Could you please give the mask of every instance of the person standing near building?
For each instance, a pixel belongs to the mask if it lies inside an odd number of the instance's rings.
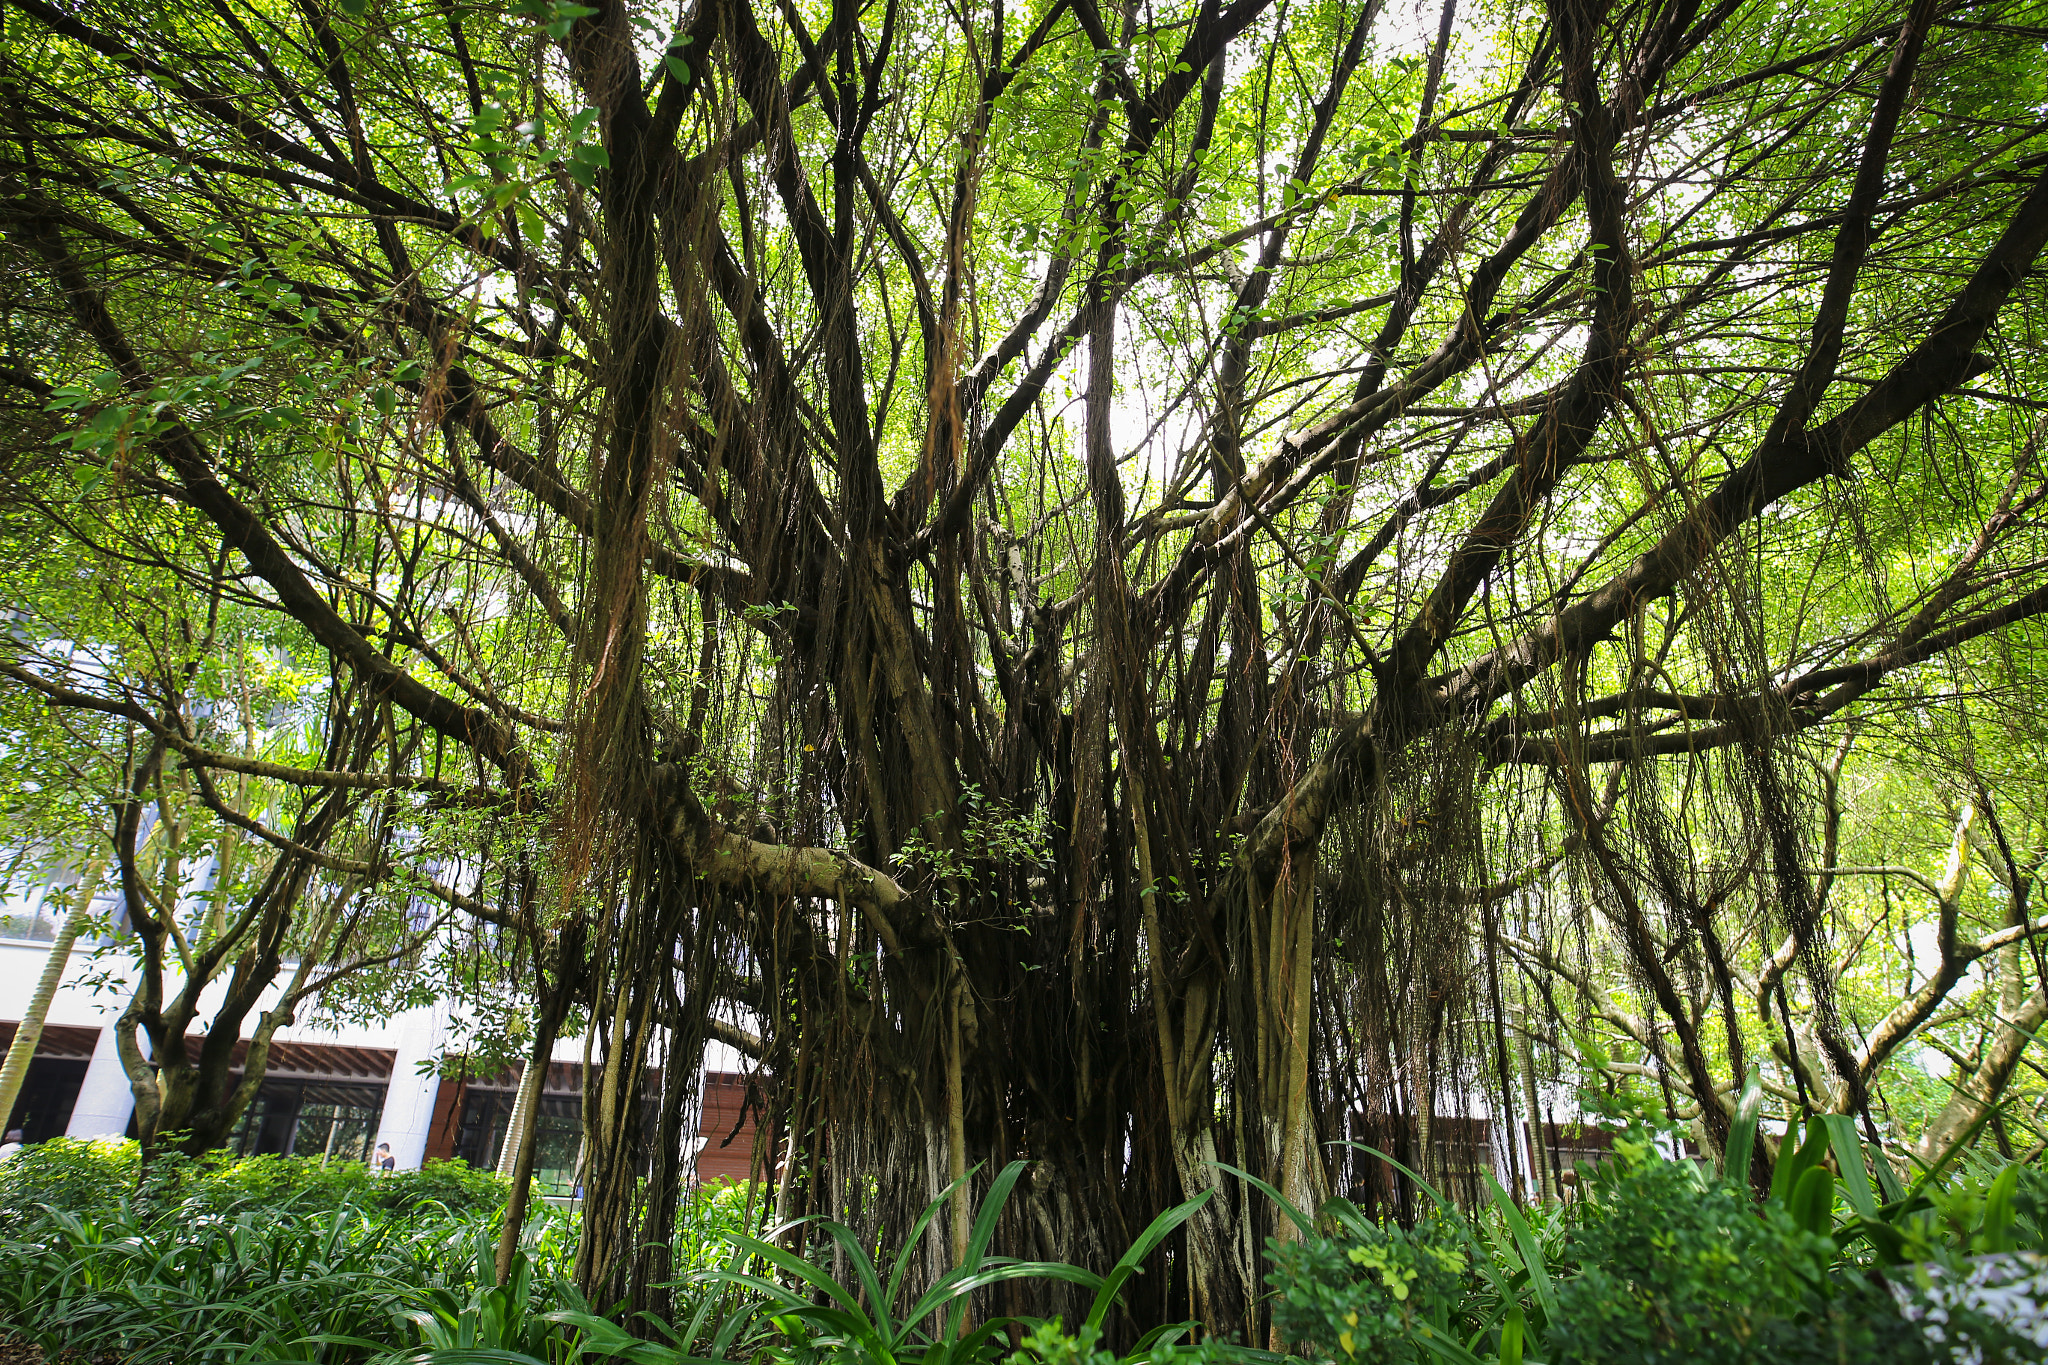
[[[4,1140],[0,1140],[0,1162],[11,1158],[23,1148],[25,1139],[25,1131],[19,1128],[7,1130],[4,1136]]]
[[[371,1163],[373,1171],[379,1173],[394,1172],[396,1167],[395,1157],[392,1152],[389,1143],[379,1143],[372,1158]]]

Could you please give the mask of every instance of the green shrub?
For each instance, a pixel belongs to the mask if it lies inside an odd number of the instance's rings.
[[[455,1162],[434,1162],[417,1171],[375,1174],[359,1163],[323,1163],[316,1158],[160,1157],[142,1174],[134,1142],[57,1140],[29,1147],[0,1165],[0,1327],[40,1343],[48,1353],[113,1354],[129,1365],[256,1361],[361,1362],[395,1344],[430,1336],[420,1326],[451,1312],[458,1331],[465,1311],[502,1318],[510,1300],[478,1282],[478,1264],[487,1267],[507,1187],[495,1174]],[[520,1340],[537,1341],[557,1329],[542,1316],[558,1308],[582,1306],[568,1291],[573,1240],[566,1215],[544,1204],[532,1209],[521,1262]]]
[[[1475,1365],[1540,1360],[1556,1365],[1813,1365],[1851,1360],[1863,1365],[2035,1365],[2048,1360],[2040,1303],[2048,1302],[2048,1258],[2037,1255],[2048,1205],[2048,1178],[2015,1164],[1879,1202],[1853,1128],[1824,1117],[1782,1144],[1773,1195],[1759,1202],[1745,1186],[1718,1182],[1696,1163],[1663,1159],[1659,1134],[1637,1122],[1615,1136],[1613,1158],[1581,1168],[1578,1200],[1546,1211],[1550,1227],[1534,1227],[1500,1190],[1475,1223],[1443,1200],[1412,1230],[1371,1221],[1343,1200],[1331,1200],[1317,1222],[1291,1210],[1303,1236],[1271,1249],[1274,1323],[1294,1348],[1342,1365],[1441,1360]],[[1824,1163],[1848,1153],[1846,1178]]]
[[[1420,1340],[1425,1324],[1447,1334],[1476,1286],[1474,1259],[1479,1254],[1462,1219],[1437,1212],[1419,1220],[1415,1228],[1356,1220],[1348,1235],[1271,1243],[1268,1282],[1275,1290],[1273,1321],[1290,1343],[1317,1348],[1331,1360],[1407,1362],[1430,1358]]]
[[[80,1139],[61,1137],[24,1147],[0,1166],[0,1236],[8,1236],[43,1219],[40,1205],[82,1214],[116,1207],[123,1192],[133,1191],[140,1161],[136,1143],[117,1139]]]
[[[459,1159],[427,1161],[421,1168],[372,1177],[370,1187],[375,1205],[399,1213],[409,1212],[425,1204],[435,1204],[458,1217],[479,1217],[496,1214],[506,1204],[511,1183],[493,1171],[474,1167]]]
[[[151,1220],[126,1204],[104,1215],[55,1214],[34,1238],[0,1243],[0,1305],[11,1328],[41,1345],[47,1353],[113,1354],[129,1365],[226,1362],[278,1353],[297,1343],[296,1359],[336,1360],[345,1348],[313,1342],[313,1338],[386,1335],[393,1317],[411,1305],[423,1284],[441,1272],[445,1237],[398,1237],[349,1208],[314,1216],[257,1212]]]
[[[1692,1163],[1667,1161],[1638,1150],[1618,1141],[1619,1158],[1587,1170],[1586,1195],[1575,1209],[1567,1253],[1577,1272],[1561,1282],[1549,1339],[1558,1362],[1640,1361],[1647,1365],[1689,1365],[1693,1362],[1920,1361],[1931,1359],[1924,1336],[1903,1320],[1887,1293],[1853,1268],[1834,1269],[1839,1250],[1834,1238],[1802,1227],[1776,1202],[1759,1206],[1737,1187],[1704,1181]]]
[[[572,1335],[546,1315],[586,1307],[570,1287],[570,1242],[561,1213],[537,1210],[510,1285],[497,1285],[490,1269],[496,1242],[496,1215],[452,1215],[437,1202],[420,1201],[405,1215],[344,1200],[336,1209],[309,1208],[307,1198],[340,1183],[288,1185],[294,1173],[258,1165],[233,1195],[238,1200],[285,1189],[281,1203],[224,1209],[195,1199],[156,1204],[117,1197],[110,1208],[80,1212],[52,1210],[0,1240],[0,1329],[36,1341],[48,1354],[112,1355],[127,1365],[233,1365],[261,1361],[355,1363],[420,1347],[566,1344]]]
[[[0,1236],[19,1232],[41,1219],[41,1205],[82,1215],[109,1213],[131,1194],[150,1210],[181,1206],[189,1216],[292,1207],[309,1214],[350,1206],[406,1216],[430,1204],[458,1218],[494,1217],[507,1200],[508,1183],[492,1171],[476,1169],[461,1161],[429,1161],[421,1169],[380,1174],[357,1162],[323,1162],[320,1158],[266,1155],[239,1159],[219,1152],[195,1160],[174,1154],[157,1157],[139,1188],[140,1164],[137,1144],[128,1140],[59,1138],[26,1147],[0,1166]],[[717,1213],[706,1226],[738,1228],[739,1214]]]
[[[765,1231],[770,1213],[767,1188],[758,1182],[722,1180],[701,1185],[687,1192],[678,1209],[672,1264],[678,1269],[710,1269],[724,1264],[731,1255],[730,1236],[760,1237]]]
[[[494,1172],[475,1168],[459,1160],[430,1162],[416,1170],[376,1173],[360,1162],[323,1162],[319,1158],[270,1155],[243,1158],[209,1155],[181,1170],[175,1159],[164,1164],[165,1191],[194,1208],[223,1212],[288,1204],[310,1213],[348,1205],[403,1215],[430,1203],[458,1216],[489,1216],[504,1207],[509,1184]]]
[[[1040,1323],[1020,1339],[1018,1349],[1005,1358],[1004,1365],[1242,1365],[1249,1359],[1265,1359],[1260,1353],[1249,1353],[1212,1338],[1192,1346],[1181,1345],[1182,1324],[1163,1332],[1149,1333],[1134,1349],[1122,1357],[1102,1347],[1103,1334],[1098,1327],[1085,1322],[1072,1333],[1066,1331],[1059,1317]]]
[[[362,1163],[324,1163],[315,1158],[269,1155],[240,1158],[212,1152],[191,1162],[171,1155],[152,1163],[149,1183],[152,1199],[181,1202],[195,1215],[203,1211],[230,1214],[246,1210],[279,1208],[291,1204],[306,1214],[366,1202],[371,1175]]]

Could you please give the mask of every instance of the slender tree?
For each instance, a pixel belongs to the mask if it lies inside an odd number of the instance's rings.
[[[31,1061],[39,1044],[50,1007],[68,965],[74,944],[89,923],[94,899],[106,869],[105,857],[92,859],[66,898],[68,903],[35,988],[24,1008],[0,1069],[0,1123],[12,1115]]]

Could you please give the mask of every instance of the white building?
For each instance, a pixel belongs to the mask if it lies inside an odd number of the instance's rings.
[[[478,1166],[495,1165],[518,1083],[517,1070],[491,1076],[439,1075],[450,1040],[448,1011],[434,1006],[412,1009],[375,1024],[294,1024],[276,1032],[264,1083],[229,1145],[243,1154],[286,1153],[362,1161],[379,1144],[388,1144],[399,1169],[413,1169],[429,1159],[459,1156]],[[56,1136],[118,1136],[131,1131],[134,1099],[115,1047],[115,1020],[132,997],[137,972],[126,953],[95,954],[81,941],[68,962],[9,1126],[23,1127],[30,1142]],[[701,1178],[744,1177],[753,1165],[755,1126],[744,1100],[748,1083],[739,1055],[715,1042],[707,1050],[702,1106],[705,1147],[696,1172]],[[581,1038],[559,1039],[544,1087],[537,1130],[536,1176],[565,1194],[571,1184],[579,1136]],[[0,1050],[10,1044],[50,954],[48,918],[20,912],[0,921],[0,945]],[[226,984],[217,981],[202,998],[201,1024],[211,1018]],[[250,1012],[251,1024],[274,995]]]

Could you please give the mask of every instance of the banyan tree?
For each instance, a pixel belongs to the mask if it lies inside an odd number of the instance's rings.
[[[369,864],[516,940],[539,993],[537,1058],[569,1018],[587,1019],[585,1286],[658,1307],[698,1057],[714,1035],[758,1060],[778,1215],[832,1214],[890,1243],[965,1174],[925,1253],[944,1266],[991,1171],[1028,1159],[998,1250],[1104,1265],[1162,1208],[1210,1192],[1139,1290],[1136,1312],[1255,1332],[1261,1247],[1293,1226],[1227,1164],[1306,1206],[1366,1181],[1348,1140],[1389,1143],[1428,1169],[1432,1123],[1516,1106],[1503,942],[1552,912],[1604,914],[1671,1041],[1668,1081],[1714,1149],[1733,1105],[1718,1024],[1689,1007],[1689,962],[1715,997],[1718,916],[1739,902],[1786,933],[1795,980],[1828,950],[1816,899],[1808,749],[1920,668],[2021,637],[2048,602],[2035,520],[2048,174],[2040,12],[2016,0],[1555,0],[1545,5],[1367,0],[695,0],[668,8],[629,0],[0,0],[0,204],[8,536],[21,552],[173,581],[287,619],[292,645],[379,703],[385,736],[348,765],[267,777],[376,793],[393,828],[467,831],[461,878],[384,853]],[[176,765],[246,771],[232,738],[145,676],[99,706]],[[1699,776],[1698,799],[1748,852],[1702,891],[1667,808]],[[74,706],[87,685],[23,645],[7,662],[10,695]],[[1818,1066],[1860,1114],[1856,1061],[1815,974]],[[1539,909],[1525,891],[1560,866],[1578,910]],[[1933,579],[1902,573],[1901,545],[1943,546]]]

